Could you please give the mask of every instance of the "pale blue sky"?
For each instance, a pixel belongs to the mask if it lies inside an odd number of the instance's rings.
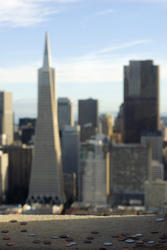
[[[77,101],[80,98],[86,98],[91,97],[99,99],[101,112],[113,112],[118,111],[119,106],[123,100],[123,65],[128,64],[128,61],[133,59],[153,59],[156,64],[160,65],[161,73],[161,113],[167,112],[167,37],[166,33],[167,13],[167,0],[4,0],[0,0],[0,33],[1,37],[0,44],[0,89],[14,92],[13,93],[16,117],[23,116],[36,116],[37,88],[37,68],[41,66],[42,62],[45,32],[48,30],[49,34],[52,56],[52,66],[56,67],[57,75],[57,97],[67,96],[71,98],[74,103],[76,113]]]

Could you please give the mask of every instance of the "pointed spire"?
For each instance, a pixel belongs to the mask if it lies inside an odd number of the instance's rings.
[[[45,69],[49,69],[50,67],[50,49],[49,45],[48,32],[46,32],[45,41],[45,48],[44,52],[43,67]]]

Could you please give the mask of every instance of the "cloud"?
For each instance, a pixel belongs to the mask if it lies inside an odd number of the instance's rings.
[[[100,15],[100,16],[104,15],[111,14],[113,13],[113,9],[107,9],[102,11],[98,11],[97,10],[96,15]]]
[[[43,22],[51,15],[60,13],[61,11],[60,6],[55,4],[61,4],[77,2],[79,0],[4,0],[0,0],[0,25],[3,26],[15,26],[13,27],[22,26],[29,26]]]
[[[144,39],[142,40],[137,40],[125,43],[124,43],[120,45],[109,47],[104,48],[100,50],[98,50],[88,54],[88,56],[96,56],[102,54],[106,54],[107,52],[107,54],[112,52],[115,51],[127,48],[129,48],[139,45],[146,44],[151,42],[152,41],[148,39]]]
[[[57,3],[63,3],[61,4],[66,3],[73,3],[81,1],[79,0],[34,0],[37,2],[41,2],[50,3],[48,2]]]
[[[93,59],[89,58],[85,59],[81,57],[74,59],[70,59],[62,61],[57,61],[56,64],[52,62],[52,65],[56,66],[57,78],[56,76],[58,82],[66,83],[95,82],[113,82],[122,80],[122,65],[117,58],[114,61],[106,59]],[[27,65],[9,68],[0,68],[0,83],[21,83],[19,84],[26,83],[37,82],[37,69],[42,65],[37,63],[33,65]]]
[[[157,4],[163,3],[167,3],[167,0],[127,0],[128,2],[137,3],[143,3],[141,4],[146,3],[159,3]],[[122,0],[121,0],[121,1],[125,2]]]
[[[83,23],[83,27],[85,27],[85,23],[86,25],[88,23],[90,19],[104,16],[111,14],[115,13],[114,12],[114,10],[112,9],[104,9],[106,10],[102,10],[94,12],[84,17]]]
[[[15,83],[19,82],[20,83],[26,83],[35,82],[37,78],[35,69],[40,66],[36,63],[34,63],[30,65],[25,65],[12,67],[8,68],[9,67],[4,68],[0,68],[0,76],[2,80],[1,79],[1,83],[5,82],[7,83],[11,83],[11,82]]]
[[[122,72],[121,65],[119,62],[115,62],[115,63],[110,60],[100,59],[93,60],[93,59],[86,60],[82,60],[82,58],[78,59],[80,58],[77,59],[71,63],[69,62],[70,63],[65,62],[59,63],[59,65],[57,68],[57,78],[58,82],[74,83],[74,82],[78,83],[97,82],[95,83],[114,82],[121,81],[122,79]]]
[[[122,81],[123,77],[123,65],[127,64],[130,59],[138,59],[136,55],[128,54],[126,56],[122,56],[120,53],[117,55],[113,54],[112,52],[137,46],[144,44],[149,42],[151,40],[137,40],[115,46],[107,47],[87,54],[83,56],[72,58],[65,58],[57,61],[51,64],[56,65],[57,73],[57,78],[58,82],[67,83],[75,83],[84,82],[82,83],[91,82],[101,83],[108,82],[115,82]],[[37,70],[41,65],[42,62],[37,62],[30,65],[25,65],[9,68],[0,68],[0,82],[3,83],[24,83],[37,82]],[[165,72],[165,70],[162,71]]]

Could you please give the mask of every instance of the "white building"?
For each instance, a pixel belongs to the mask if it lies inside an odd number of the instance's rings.
[[[80,181],[79,185],[80,191],[80,197],[81,201],[85,204],[90,204],[91,206],[102,205],[106,205],[107,203],[109,192],[109,179],[108,179],[110,175],[109,172],[109,154],[104,152],[104,146],[102,142],[103,141],[96,141],[98,140],[88,142],[88,144],[85,143],[84,147],[81,149],[80,166]]]

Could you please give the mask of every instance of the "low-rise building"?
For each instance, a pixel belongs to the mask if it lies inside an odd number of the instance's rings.
[[[146,181],[145,184],[145,205],[146,209],[156,209],[159,211],[163,211],[163,210],[167,211],[167,181],[159,180],[155,180],[157,181]]]
[[[146,180],[147,180],[149,176],[149,172],[151,171],[151,163],[152,159],[151,152],[151,147],[146,145],[146,146],[138,144],[120,144],[116,145],[113,145],[111,149],[111,158],[110,162],[111,174],[111,199],[112,205],[119,205],[124,204],[124,205],[128,204],[134,200],[137,200],[141,202],[141,204],[144,203],[144,184]]]

